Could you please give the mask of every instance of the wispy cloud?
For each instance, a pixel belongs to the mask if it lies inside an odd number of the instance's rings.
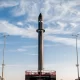
[[[35,48],[39,46],[36,45],[33,45],[29,46],[22,46],[22,48]]]
[[[6,21],[0,21],[0,33],[6,33],[10,35],[18,35],[22,36],[31,37],[32,38],[33,36],[33,38],[37,36],[37,34],[34,27],[30,26],[26,28],[19,28],[19,27],[9,23]],[[3,26],[3,27],[2,28],[2,26]],[[26,33],[27,33],[27,34],[26,35]]]
[[[67,38],[59,37],[53,36],[55,37],[51,36],[45,36],[45,39],[50,41],[55,42],[61,43],[67,45],[74,46],[75,48],[76,44],[75,46],[76,43],[74,38]],[[78,47],[80,47],[80,46],[79,43],[80,45],[80,40],[78,40]]]
[[[0,21],[0,33],[6,33],[10,35],[17,35],[31,38],[37,38],[37,36],[36,29],[34,27],[30,26],[26,28],[19,28],[19,27],[7,22],[8,21]],[[71,32],[70,31],[64,32],[66,31],[62,29],[62,28],[64,25],[63,23],[62,25],[60,24],[62,26],[61,29],[61,30],[56,29],[58,30],[51,28],[46,28],[45,40],[53,41],[56,42],[63,43],[63,44],[75,46],[75,40],[70,38],[66,38],[53,36],[49,35],[50,34],[56,34],[54,33],[58,34],[56,33],[60,34],[63,33],[61,34],[65,33],[63,34],[69,34],[67,33],[71,34]],[[31,48],[36,47],[38,46],[36,46],[28,46],[27,48],[31,47],[29,48],[33,47]],[[18,51],[23,51],[21,49]],[[3,27],[2,28],[2,26],[3,26]],[[63,32],[61,32],[61,31],[62,31]],[[65,42],[64,43],[64,41],[65,41]]]
[[[2,2],[1,0],[1,5],[13,6],[13,5],[16,7],[12,10],[12,14],[15,16],[19,16],[27,14],[27,17],[26,17],[28,21],[31,20],[35,21],[35,19],[37,19],[36,15],[37,17],[39,13],[42,12],[44,16],[44,20],[48,22],[54,21],[57,20],[71,21],[76,22],[74,21],[79,21],[80,20],[79,16],[79,12],[80,12],[78,8],[77,10],[77,6],[80,6],[79,4],[80,2],[79,0],[65,0],[67,1],[63,0],[43,0],[45,1],[41,0],[43,1],[36,0],[32,1],[33,0],[21,0],[17,1],[19,0],[16,0],[12,1],[14,0],[9,0],[7,1],[3,0]],[[34,6],[31,6],[32,5]]]
[[[17,5],[16,8],[12,10],[12,14],[16,16],[24,15],[26,12],[25,8],[24,5],[25,7],[25,2],[24,1],[26,0],[20,0],[18,7]]]
[[[17,51],[21,52],[28,51],[26,49],[17,49]]]
[[[22,49],[34,48],[38,48],[38,45],[33,45],[29,46],[22,46]],[[48,47],[55,46],[57,45],[51,45],[53,44],[49,45],[51,44],[45,44],[44,47]]]
[[[40,10],[40,12],[42,12],[44,19],[43,17],[45,29],[46,30],[45,35],[45,40],[53,41],[52,40],[54,37],[54,42],[58,42],[63,44],[75,46],[74,45],[75,42],[74,39],[66,37],[65,38],[58,36],[60,37],[56,36],[53,36],[53,34],[59,34],[57,35],[61,34],[68,35],[66,34],[71,35],[73,33],[80,32],[79,30],[80,22],[79,24],[80,19],[79,15],[80,11],[78,8],[80,6],[79,3],[80,1],[78,0],[74,1],[76,0],[71,1],[73,0],[66,0],[68,1],[62,0],[64,1],[58,0],[47,0],[41,1],[39,4],[38,0],[33,0],[35,1],[29,0],[20,0],[19,2],[18,0],[18,5],[12,10],[13,14],[13,15],[17,17],[18,16],[25,15],[25,14],[27,15],[26,20],[25,22],[24,20],[24,25],[27,22],[36,21],[37,23],[37,18]],[[30,23],[25,27],[27,28],[21,28],[12,24],[7,21],[0,21],[0,33],[6,33],[10,35],[18,35],[23,37],[36,38],[37,38],[36,28],[34,27],[35,23],[34,25]],[[21,22],[17,22],[17,25],[23,25],[23,23]],[[62,41],[64,41],[65,39],[66,43]],[[42,4],[40,7],[41,2]],[[13,3],[13,2],[14,1],[10,2]],[[15,0],[14,3],[16,2]],[[6,1],[5,3],[7,3]],[[32,5],[34,6],[31,6]]]
[[[60,34],[60,31],[61,33],[64,33],[64,34],[71,33],[72,31],[71,31],[68,29],[69,27],[71,28],[71,26],[73,26],[72,28],[76,25],[76,27],[79,27],[77,26],[77,22],[79,22],[80,21],[79,14],[80,11],[77,9],[77,6],[79,6],[78,2],[79,3],[79,0],[77,0],[75,1],[75,0],[72,1],[72,0],[69,1],[69,0],[66,1],[63,0],[62,2],[61,0],[57,0],[57,1],[56,0],[45,0],[45,1],[42,1],[39,3],[37,0],[34,1],[31,1],[31,0],[30,1],[29,0],[28,1],[22,0],[20,2],[19,6],[17,6],[17,8],[14,9],[13,11],[14,15],[16,15],[16,16],[24,15],[27,14],[26,21],[25,22],[34,22],[34,21],[36,22],[37,21],[37,17],[38,17],[39,11],[42,12],[44,18],[44,23],[45,23],[45,25],[47,25],[50,28],[51,26],[53,26],[50,30],[53,30],[53,32],[58,33]],[[54,27],[57,27],[57,25],[60,25],[58,26],[59,28],[57,30],[54,31],[53,29],[54,29]],[[52,24],[52,22],[56,22],[57,23],[57,25]],[[33,7],[29,5],[33,5]],[[73,26],[73,24],[76,24]],[[42,4],[40,5],[40,3]],[[63,29],[62,31],[61,29]],[[67,26],[67,29],[66,26]],[[52,31],[49,31],[52,32]],[[39,9],[41,9],[39,10]],[[74,23],[72,24],[72,23]],[[66,28],[66,29],[65,29]]]
[[[21,22],[17,22],[17,25],[22,26],[23,26],[23,23]]]
[[[24,54],[32,56],[37,56],[39,54],[31,53],[24,53]]]
[[[23,48],[19,48],[17,49],[13,49],[5,50],[8,52],[27,52],[27,49]]]
[[[3,0],[0,0],[0,8],[3,8],[16,6],[18,5],[18,1],[12,0],[5,0],[7,1]]]
[[[20,0],[18,7],[17,5],[16,7],[12,12],[14,16],[19,16],[27,14],[28,15],[28,19],[30,19],[30,17],[36,19],[34,18],[37,13],[38,7],[37,9],[38,6],[36,2],[31,0],[26,0],[28,1],[24,0]],[[36,1],[37,1],[38,0],[36,0]],[[34,6],[31,6],[32,5]]]

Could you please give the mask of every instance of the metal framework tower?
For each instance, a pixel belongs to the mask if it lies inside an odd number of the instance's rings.
[[[6,37],[9,35],[4,34],[3,36],[4,38],[4,42],[3,51],[2,58],[3,56],[2,61],[2,73],[1,80],[4,80],[4,65],[5,67],[4,60],[4,56],[6,44]]]
[[[2,80],[4,80],[4,68],[5,64],[4,63],[4,55],[6,42],[6,35],[2,36],[4,37],[4,42],[3,51],[3,55],[2,66]]]
[[[77,43],[77,39],[79,35],[80,34],[75,34],[77,35],[73,35],[71,36],[75,36],[76,40],[76,51],[77,63],[76,65],[77,69],[78,80],[79,80],[79,63],[78,58],[79,60],[78,54],[78,50]]]

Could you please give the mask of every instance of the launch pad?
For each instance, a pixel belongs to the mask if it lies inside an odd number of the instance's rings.
[[[25,71],[25,80],[56,80],[56,71],[44,71],[43,68],[43,34],[45,31],[43,27],[43,18],[41,12],[38,18],[38,29],[36,31],[38,34],[38,70],[36,71]]]
[[[25,80],[56,80],[56,71],[49,71],[51,72],[47,71],[42,72],[42,74],[38,74],[38,72],[36,71],[25,71]]]

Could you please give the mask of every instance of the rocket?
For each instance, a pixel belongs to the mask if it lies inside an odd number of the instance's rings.
[[[41,12],[38,17],[38,29],[35,31],[38,32],[38,73],[41,74],[43,69],[43,34],[45,31],[43,28],[43,20]]]

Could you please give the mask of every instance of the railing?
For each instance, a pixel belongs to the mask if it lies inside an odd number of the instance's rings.
[[[31,70],[33,71],[29,70],[27,71],[25,71],[25,75],[39,75],[38,72],[40,71],[34,70],[35,71]],[[43,73],[40,75],[56,75],[56,71],[52,71],[46,70],[41,72]]]

